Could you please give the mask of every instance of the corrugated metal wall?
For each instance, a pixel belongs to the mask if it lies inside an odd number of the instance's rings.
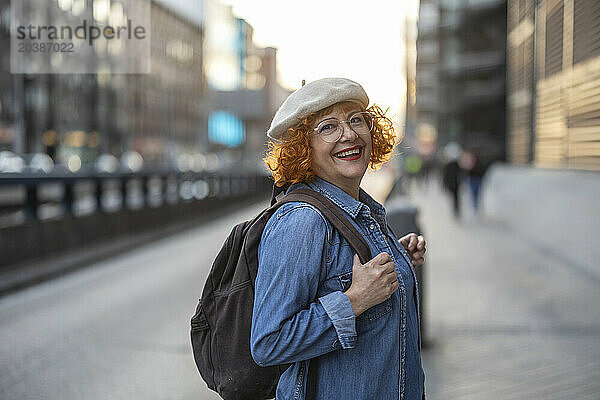
[[[533,0],[509,0],[508,41],[509,119],[508,149],[510,161],[517,164],[533,163],[541,167],[568,168],[600,170],[600,0],[540,0],[534,13]],[[526,51],[527,42],[535,43],[535,59],[533,51]],[[535,110],[535,121],[530,119]]]
[[[533,58],[533,2],[524,0],[508,0],[508,7],[507,78],[507,161],[517,164],[527,164],[530,160],[531,116],[531,99]]]

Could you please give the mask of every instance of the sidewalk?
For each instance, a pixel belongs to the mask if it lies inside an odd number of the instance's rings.
[[[422,189],[413,191],[411,197],[420,210],[420,220],[428,247],[425,275],[425,307],[428,345],[423,354],[428,400],[564,399],[591,400],[600,398],[600,292],[597,281],[571,267],[569,261],[533,244],[528,237],[503,224],[475,218],[472,214],[457,222],[451,214],[450,201],[433,182]]]

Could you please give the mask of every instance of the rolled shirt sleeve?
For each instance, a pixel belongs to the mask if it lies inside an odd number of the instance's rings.
[[[355,319],[351,304],[347,296],[340,291],[330,293],[316,300],[321,279],[326,275],[325,264],[327,245],[327,224],[323,216],[313,207],[304,203],[288,203],[280,208],[268,222],[263,233],[259,247],[259,267],[256,281],[251,336],[251,352],[256,363],[263,366],[291,363],[316,357],[339,348],[334,345],[336,340],[345,348],[353,348],[356,341]]]
[[[319,301],[332,321],[342,348],[346,349],[354,347],[356,340],[356,332],[355,317],[351,302],[347,296],[339,290],[319,298]]]

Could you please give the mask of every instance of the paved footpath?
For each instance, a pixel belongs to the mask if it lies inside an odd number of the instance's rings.
[[[459,222],[451,216],[450,201],[433,183],[423,189],[414,191],[411,196],[420,209],[420,222],[426,236],[428,251],[425,274],[425,305],[428,347],[423,351],[427,396],[431,400],[490,400],[531,399],[600,400],[600,289],[598,281],[570,266],[569,260],[536,246],[528,237],[507,227],[469,214]]]

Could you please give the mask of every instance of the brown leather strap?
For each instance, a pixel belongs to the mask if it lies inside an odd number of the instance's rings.
[[[387,228],[394,238],[395,237],[398,241],[399,239],[398,235],[394,232],[394,231],[391,226],[392,225],[387,224]]]
[[[278,207],[285,203],[292,202],[304,202],[314,206],[324,215],[350,244],[352,248],[356,251],[360,259],[363,264],[369,261],[372,257],[369,246],[363,237],[354,226],[344,215],[336,205],[324,196],[314,190],[308,189],[297,189],[289,193],[273,206]]]

